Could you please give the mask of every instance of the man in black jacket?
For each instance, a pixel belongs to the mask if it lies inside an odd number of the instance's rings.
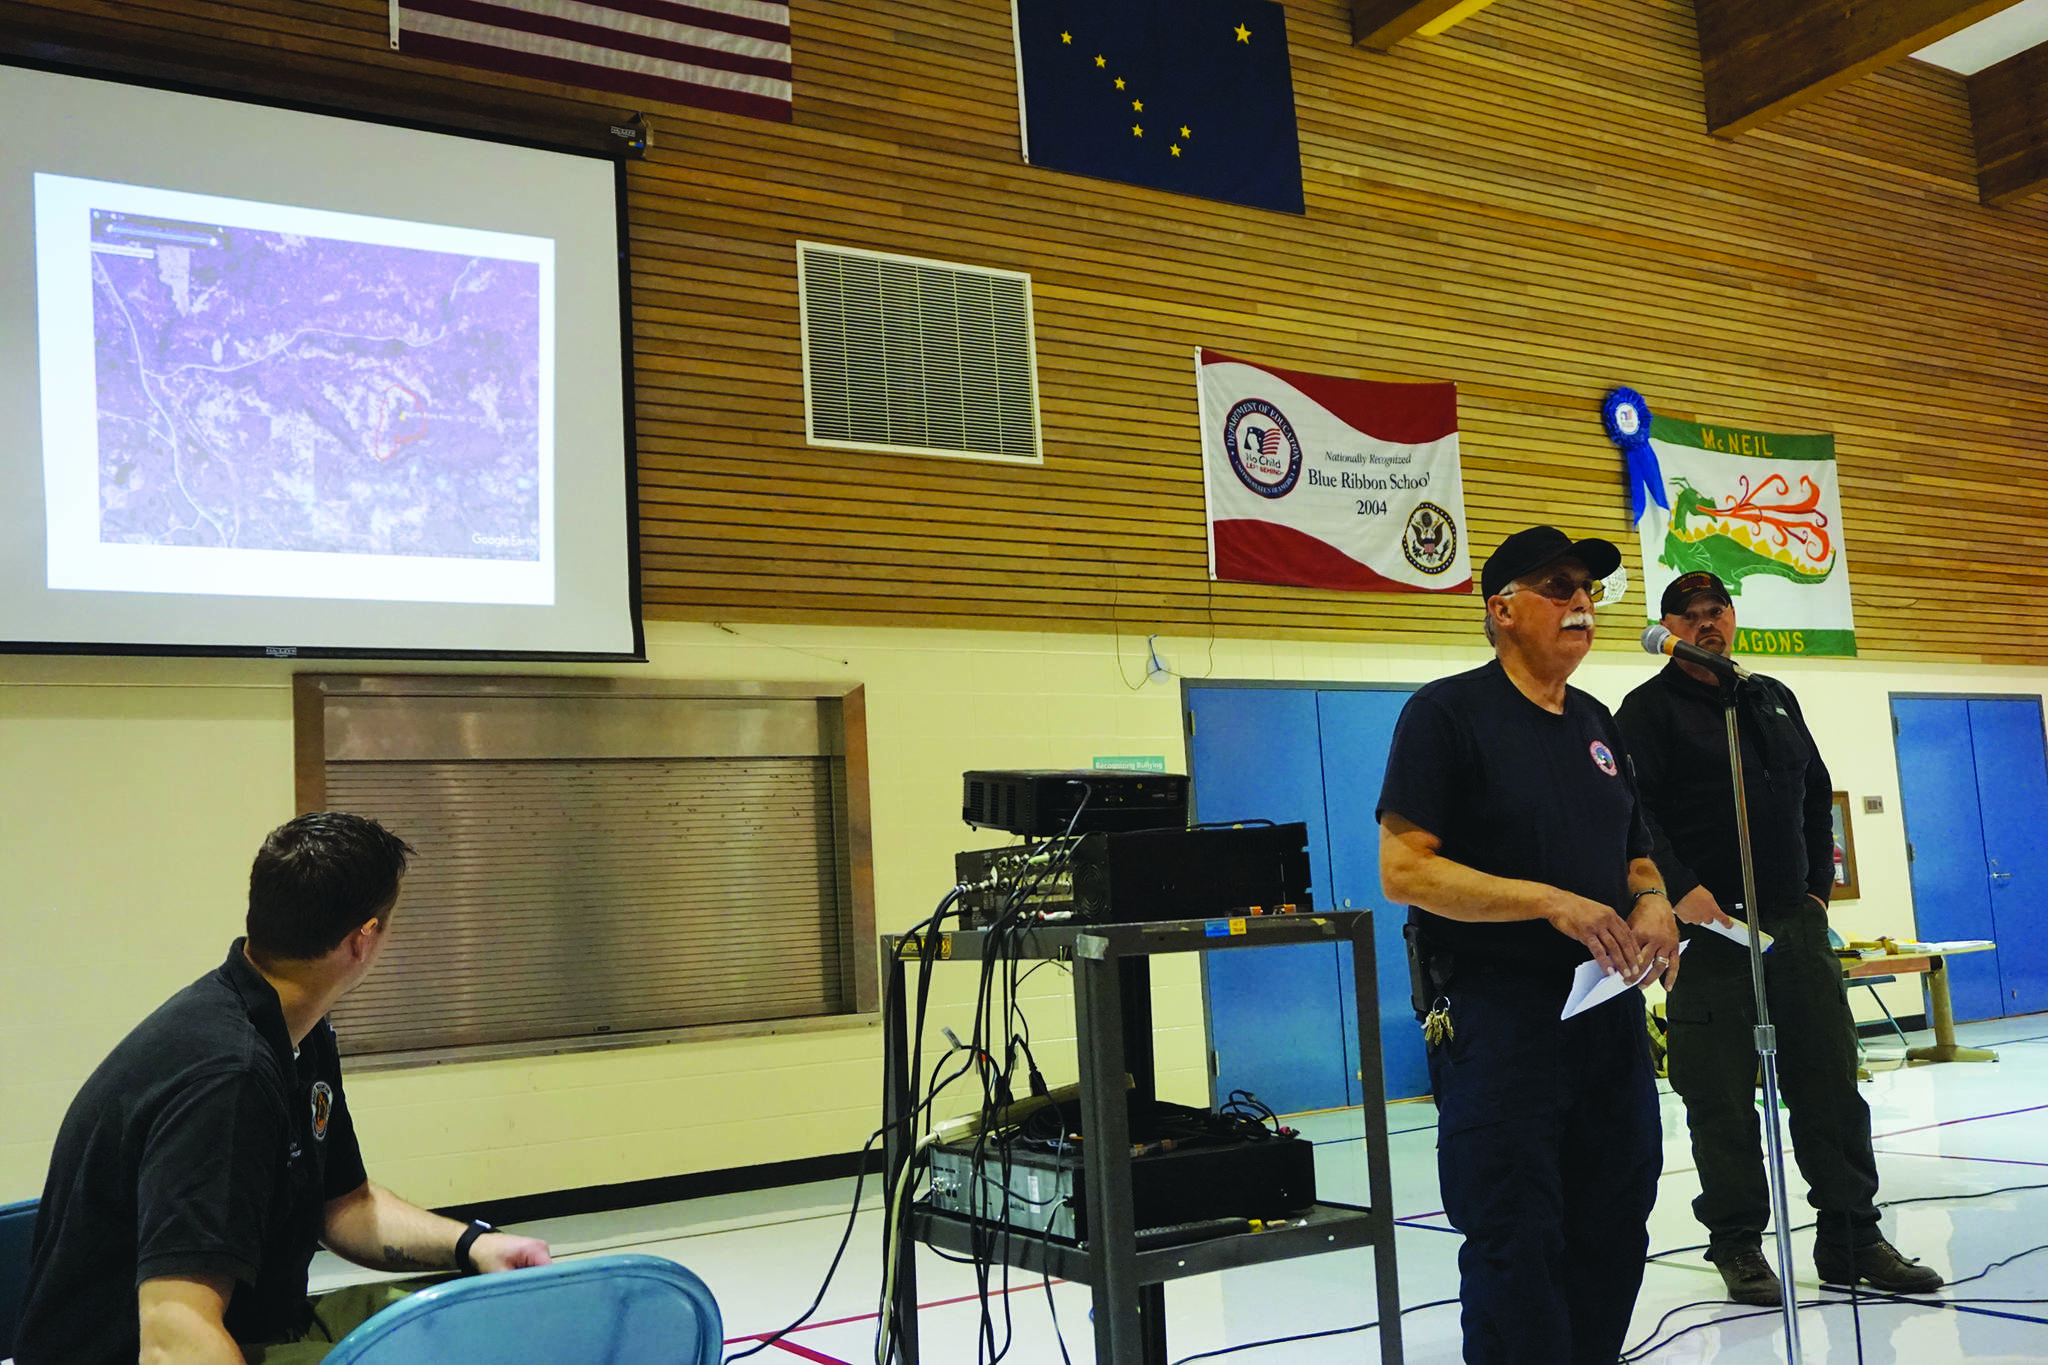
[[[1616,715],[1636,766],[1660,867],[1678,917],[1690,925],[1730,924],[1729,914],[1761,926],[1774,939],[1764,956],[1766,985],[1795,1154],[1819,1217],[1814,1262],[1822,1280],[1846,1285],[1862,1280],[1889,1292],[1927,1292],[1944,1283],[1936,1271],[1904,1258],[1880,1235],[1869,1109],[1856,1090],[1857,1043],[1842,973],[1828,939],[1827,902],[1833,882],[1831,780],[1790,689],[1772,678],[1752,677],[1736,692],[1759,916],[1745,908],[1721,683],[1706,667],[1675,660],[1630,693]],[[1746,947],[1719,934],[1691,932],[1684,973],[1668,994],[1670,1080],[1685,1104],[1701,1189],[1693,1211],[1710,1235],[1709,1252],[1736,1303],[1778,1305],[1783,1291],[1760,1249],[1770,1210],[1755,1097],[1754,993]],[[1662,623],[1679,638],[1726,657],[1736,637],[1736,614],[1724,583],[1710,572],[1692,572],[1674,579],[1661,599]]]

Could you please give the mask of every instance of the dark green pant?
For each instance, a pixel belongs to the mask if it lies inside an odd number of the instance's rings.
[[[1764,927],[1776,940],[1764,957],[1767,998],[1777,1038],[1778,1072],[1796,1161],[1819,1215],[1819,1237],[1859,1245],[1877,1237],[1878,1214],[1873,1202],[1878,1186],[1867,1105],[1857,1091],[1857,1042],[1840,966],[1829,947],[1825,914],[1809,897],[1798,907],[1764,915]],[[1769,1220],[1770,1209],[1757,1104],[1754,996],[1747,950],[1710,931],[1694,931],[1668,1004],[1670,1080],[1684,1102],[1702,1191],[1692,1206],[1715,1248],[1758,1241]]]
[[[333,1291],[313,1299],[314,1322],[305,1337],[294,1343],[242,1346],[247,1365],[317,1365],[347,1334],[376,1313],[427,1286],[448,1279],[441,1275],[355,1285]]]

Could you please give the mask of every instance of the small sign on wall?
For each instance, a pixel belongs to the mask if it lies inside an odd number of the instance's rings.
[[[1098,770],[1114,770],[1161,773],[1167,772],[1164,755],[1147,755],[1139,756],[1126,755],[1122,756],[1094,756],[1091,768]]]

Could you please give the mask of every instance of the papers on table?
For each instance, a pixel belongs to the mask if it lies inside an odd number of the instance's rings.
[[[1899,940],[1872,947],[1859,945],[1837,950],[1837,955],[1871,961],[1897,956],[1941,956],[1992,950],[1996,945],[1992,940],[1965,940],[1926,942]]]
[[[1570,993],[1559,1018],[1569,1019],[1651,979],[1663,971],[1652,963],[1651,968],[1633,979],[1621,972],[1604,972],[1596,961],[1589,960],[1580,965],[1575,973]],[[1683,954],[1688,944],[1681,940],[1678,951]]]
[[[1727,924],[1712,922],[1693,926],[1714,932],[1745,948],[1749,945],[1749,926],[1740,920],[1732,920]],[[1759,941],[1763,949],[1768,950],[1773,942],[1772,936],[1758,929]]]

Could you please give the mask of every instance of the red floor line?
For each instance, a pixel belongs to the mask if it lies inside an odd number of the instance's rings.
[[[821,1365],[850,1365],[839,1359],[790,1342],[785,1339],[774,1343],[774,1348]]]
[[[1878,1154],[1889,1156],[1904,1156],[1931,1159],[1945,1159],[2006,1164],[2014,1164],[2032,1167],[2048,1167],[2048,1162],[1946,1153],[1918,1153],[1895,1151],[1887,1149]]]
[[[1903,1135],[1987,1119],[2012,1116],[2044,1110],[2048,1110],[2048,1104],[2042,1104],[2010,1111],[1952,1119],[1922,1126],[1872,1135],[1874,1140],[1881,1140]]]
[[[837,1319],[805,1324],[791,1330],[790,1335],[852,1323],[875,1320],[878,1316],[878,1312],[869,1312]],[[918,1304],[919,1311],[974,1301],[981,1297],[976,1293]],[[1026,1284],[991,1291],[991,1297],[999,1297],[1006,1294],[1040,1291],[1043,1281],[1035,1277]],[[759,1341],[774,1334],[770,1331],[725,1339],[723,1344],[730,1345]],[[1063,1279],[1055,1277],[1051,1282],[1055,1286],[1069,1283]],[[786,1337],[774,1344],[779,1347],[787,1347]]]

